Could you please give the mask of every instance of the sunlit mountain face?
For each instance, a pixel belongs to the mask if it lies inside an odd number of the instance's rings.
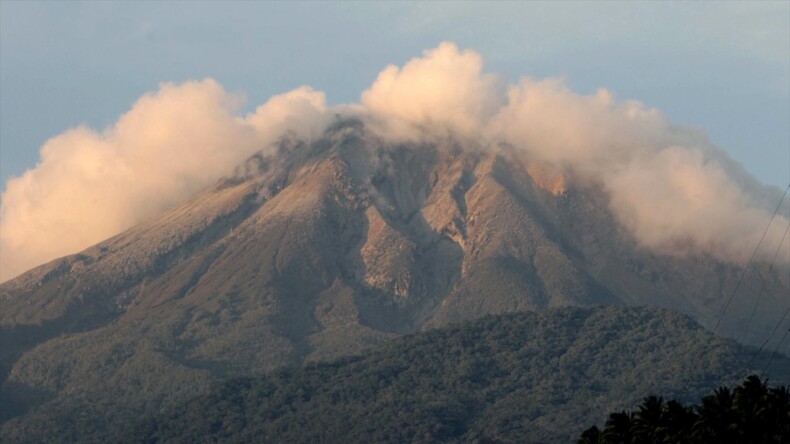
[[[317,140],[281,139],[274,154],[253,156],[228,177],[178,207],[78,254],[55,260],[2,285],[3,395],[11,416],[81,393],[116,393],[141,410],[201,393],[215,379],[352,354],[398,336],[492,314],[566,306],[617,305],[658,305],[684,312],[712,330],[741,273],[739,267],[708,256],[687,257],[662,255],[642,249],[609,212],[605,190],[550,176],[508,147],[496,152],[467,150],[450,140],[428,144],[390,144],[374,135],[358,120],[336,122]],[[751,318],[752,306],[739,299],[731,304],[718,332],[759,345],[782,315],[783,300],[766,296]],[[788,294],[787,274],[757,263],[741,285],[753,288],[765,284],[770,295]]]
[[[71,250],[80,252],[52,260],[0,284],[0,369],[3,430],[16,441],[40,424],[52,433],[78,440],[87,427],[110,427],[115,418],[147,414],[169,408],[208,391],[218,381],[357,354],[402,336],[505,313],[594,306],[658,306],[663,309],[642,317],[661,338],[676,320],[691,332],[678,343],[702,342],[694,353],[718,370],[694,375],[695,387],[703,391],[742,371],[770,368],[764,356],[749,362],[747,352],[789,353],[790,341],[783,341],[790,285],[786,249],[787,201],[779,190],[761,185],[695,130],[669,123],[659,112],[635,102],[618,102],[604,89],[591,96],[576,95],[558,80],[523,80],[511,86],[483,71],[481,56],[446,43],[401,67],[389,66],[362,95],[360,104],[328,108],[322,94],[306,87],[274,98],[246,117],[233,116],[226,92],[212,80],[164,86],[159,93],[145,97],[102,134],[83,127],[50,140],[38,167],[10,184],[3,196],[2,253],[10,275]],[[756,347],[751,350],[688,327],[695,322],[711,332]],[[684,366],[675,367],[664,388],[675,390]],[[79,423],[61,421],[87,408]],[[529,326],[538,337],[549,331],[534,323]],[[594,328],[599,341],[617,340]],[[626,366],[648,365],[637,355]]]

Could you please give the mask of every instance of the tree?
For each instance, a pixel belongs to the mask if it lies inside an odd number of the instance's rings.
[[[661,443],[666,435],[665,413],[663,399],[655,396],[649,396],[643,400],[643,403],[639,406],[634,419],[631,431],[635,440],[641,443],[645,443],[656,444]]]
[[[754,374],[733,390],[723,387],[716,389],[712,395],[705,396],[699,405],[686,406],[674,400],[665,403],[661,397],[651,396],[644,399],[635,413],[621,412],[611,414],[602,431],[594,426],[586,430],[577,441],[578,444],[678,443],[720,444],[739,443],[747,444],[770,443],[790,443],[790,392],[786,386],[769,389],[766,383]]]

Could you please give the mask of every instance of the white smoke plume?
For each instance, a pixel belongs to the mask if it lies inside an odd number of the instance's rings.
[[[608,192],[612,212],[641,246],[666,254],[706,253],[722,260],[744,264],[757,246],[781,196],[781,191],[761,185],[721,151],[710,144],[703,132],[670,123],[658,110],[648,108],[636,101],[617,102],[609,91],[602,89],[589,96],[574,93],[559,79],[536,80],[524,78],[514,85],[504,85],[501,78],[483,72],[482,58],[472,51],[460,51],[452,43],[443,43],[437,49],[425,52],[424,57],[411,60],[400,69],[391,65],[383,71],[371,88],[362,94],[362,103],[371,113],[373,122],[383,121],[388,136],[408,140],[435,127],[441,135],[448,127],[455,137],[472,137],[474,145],[495,146],[505,143],[525,152],[532,163],[599,186]],[[771,247],[758,250],[758,259],[771,259],[789,221],[785,204],[768,230],[762,244]],[[787,264],[789,250],[780,259]]]
[[[308,138],[322,132],[329,120],[324,95],[305,87],[274,97],[245,118],[234,115],[242,98],[227,93],[216,81],[208,80],[179,84],[162,84],[158,92],[143,96],[112,126],[101,132],[84,127],[75,128],[50,139],[42,146],[38,166],[8,181],[0,212],[0,281],[8,279],[34,266],[63,255],[74,253],[111,236],[182,201],[227,173],[253,153],[268,146],[285,131],[293,131]]]
[[[461,51],[452,43],[444,42],[435,49],[424,51],[424,57],[412,59],[401,68],[391,64],[381,71],[372,86],[361,94],[361,103],[373,118],[371,123],[381,136],[388,139],[413,139],[440,132],[444,135],[450,133],[464,137],[470,137],[481,132],[486,121],[496,114],[503,104],[503,84],[498,76],[482,73],[483,58],[471,50]]]
[[[491,138],[505,141],[527,152],[530,158],[589,181],[600,184],[609,193],[611,211],[642,246],[667,254],[708,253],[720,259],[740,263],[748,261],[781,198],[781,192],[774,188],[761,186],[720,150],[710,144],[705,135],[699,131],[671,124],[660,112],[635,101],[616,102],[608,91],[602,89],[590,97],[571,92],[558,78],[539,81],[524,79],[517,85],[511,86],[507,104],[492,121],[488,128]],[[776,246],[781,240],[788,220],[786,204],[771,225],[764,240],[765,245]],[[767,259],[773,252],[770,247],[760,250]],[[790,258],[786,254],[780,258],[786,263]]]
[[[641,246],[665,254],[707,253],[723,260],[745,263],[759,241],[782,192],[760,184],[721,151],[710,144],[702,132],[670,123],[660,112],[635,101],[618,102],[604,88],[589,96],[573,93],[561,79],[523,79],[509,86],[502,77],[484,72],[481,55],[446,42],[401,66],[387,66],[361,96],[361,104],[328,108],[323,93],[304,87],[273,98],[246,117],[236,116],[240,98],[227,93],[213,80],[162,85],[158,92],[143,97],[113,125],[101,133],[81,126],[46,141],[37,167],[8,182],[0,210],[0,282],[31,267],[66,254],[77,252],[176,204],[225,175],[249,155],[269,145],[287,130],[311,139],[321,134],[335,114],[354,113],[385,139],[410,141],[449,135],[477,146],[498,146],[504,143],[523,151],[531,161],[578,180],[599,185],[610,195],[610,210]],[[777,245],[789,220],[780,212],[766,235],[765,245]],[[767,247],[761,259],[773,255]]]

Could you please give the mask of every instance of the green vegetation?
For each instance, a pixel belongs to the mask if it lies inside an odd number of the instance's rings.
[[[684,316],[661,309],[608,307],[593,309],[562,309],[541,313],[523,313],[499,316],[403,338],[359,357],[274,373],[262,378],[233,379],[220,386],[211,393],[161,415],[154,416],[116,435],[114,439],[132,442],[190,442],[198,440],[300,442],[569,442],[606,410],[636,405],[645,393],[664,392],[680,398],[697,397],[724,381],[738,380],[737,372],[749,355],[734,343],[714,338]]]
[[[790,393],[787,386],[769,388],[757,375],[752,375],[732,391],[726,387],[719,387],[714,393],[703,398],[699,405],[688,406],[674,400],[665,403],[663,398],[652,396],[645,398],[636,411],[612,413],[601,430],[594,426],[582,433],[576,443],[583,444],[678,443],[701,444],[781,444],[790,442]]]
[[[714,337],[687,317],[663,308],[610,306],[594,308],[569,308],[494,316],[397,339],[355,357],[272,372],[260,377],[233,378],[217,384],[208,393],[183,403],[150,410],[124,407],[124,397],[112,392],[74,395],[35,409],[5,424],[0,442],[407,442],[572,442],[589,424],[602,423],[606,412],[636,407],[646,393],[659,393],[688,402],[699,398],[715,387],[740,380],[753,351],[731,341]],[[783,357],[774,361],[772,380],[790,381],[790,361]]]

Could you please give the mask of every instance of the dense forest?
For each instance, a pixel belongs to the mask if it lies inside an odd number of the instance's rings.
[[[686,405],[676,400],[664,401],[662,397],[650,396],[645,398],[636,411],[612,413],[601,431],[596,425],[585,431],[577,441],[578,444],[680,443],[697,444],[779,444],[790,443],[790,392],[787,386],[771,388],[756,375],[751,375],[737,388],[720,387],[694,405]]]
[[[715,338],[686,317],[665,309],[605,307],[593,309],[566,308],[540,313],[524,313],[487,317],[482,320],[410,336],[357,357],[278,372],[264,377],[230,380],[211,393],[163,415],[153,416],[116,435],[115,439],[136,442],[188,442],[205,438],[227,441],[312,442],[569,442],[604,412],[636,405],[645,394],[660,393],[686,401],[697,399],[719,384],[738,380],[751,353],[733,342]],[[782,359],[775,368],[790,371],[787,359]],[[789,375],[776,373],[774,377],[787,379]]]
[[[257,377],[233,378],[217,385],[207,394],[159,412],[134,412],[113,407],[122,402],[109,393],[102,399],[84,399],[75,394],[73,400],[30,413],[35,421],[5,423],[3,440],[9,442],[469,442],[573,442],[588,426],[605,422],[607,412],[635,408],[645,396],[655,392],[682,402],[695,401],[718,386],[737,383],[750,371],[764,368],[765,362],[759,360],[747,366],[755,351],[710,334],[689,318],[669,310],[649,307],[567,308],[499,315],[407,336],[370,350],[359,356],[276,371]],[[790,381],[790,360],[780,355],[774,359],[770,376],[774,382]]]

